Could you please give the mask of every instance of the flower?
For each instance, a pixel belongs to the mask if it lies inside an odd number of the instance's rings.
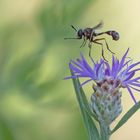
[[[116,87],[122,88],[126,88],[131,96],[134,102],[136,103],[136,100],[132,92],[132,90],[140,91],[140,81],[139,83],[140,76],[134,78],[136,72],[140,70],[140,68],[136,68],[136,66],[140,64],[140,62],[134,63],[132,63],[132,59],[128,59],[127,55],[129,51],[129,47],[126,52],[123,56],[120,61],[113,55],[112,58],[112,65],[109,64],[109,63],[102,59],[100,59],[100,61],[95,63],[93,59],[90,57],[91,60],[93,64],[93,66],[90,66],[82,54],[81,55],[81,59],[77,59],[76,61],[71,60],[69,64],[70,69],[71,69],[74,74],[73,75],[66,78],[66,79],[75,78],[88,78],[88,80],[87,80],[83,83],[80,85],[82,86],[91,81],[93,81],[97,84],[95,85],[103,86],[103,85],[105,82],[106,81],[113,85],[110,90],[112,90],[112,88],[118,88]]]
[[[102,126],[107,132],[111,123],[121,114],[122,110],[121,100],[122,92],[119,91],[119,87],[115,87],[114,84],[113,85],[111,81],[104,81],[104,83],[102,83],[102,86],[96,85],[93,86],[94,90],[94,92],[91,96],[91,100],[90,105],[91,109],[96,115],[98,119],[98,120]]]

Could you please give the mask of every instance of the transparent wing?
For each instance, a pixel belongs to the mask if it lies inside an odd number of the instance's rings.
[[[93,30],[102,28],[103,26],[103,21],[100,21],[99,24],[98,24],[92,28]]]
[[[102,28],[103,24],[103,21],[100,21],[99,24],[98,24],[92,28],[92,31],[90,37],[90,42],[91,42],[93,35],[94,31],[98,29]]]

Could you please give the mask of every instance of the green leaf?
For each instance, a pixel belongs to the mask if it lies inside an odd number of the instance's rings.
[[[7,121],[6,123],[6,120],[1,118],[0,116],[0,140],[2,139],[3,140],[15,140],[15,139],[12,129],[9,125]]]
[[[81,111],[84,121],[85,126],[87,130],[89,138],[89,140],[99,140],[100,138],[98,130],[96,127],[96,126],[90,114],[91,113],[92,113],[89,108],[88,102],[84,92],[82,89],[81,87],[80,89],[80,84],[79,79],[73,79],[73,82],[77,98]]]
[[[117,130],[128,121],[129,117],[130,119],[131,117],[140,107],[140,101],[132,107],[121,119],[116,126],[111,132],[112,135],[116,130]]]

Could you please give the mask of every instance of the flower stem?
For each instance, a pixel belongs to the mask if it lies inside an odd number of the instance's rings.
[[[107,126],[105,126],[101,124],[100,126],[101,140],[109,140],[110,136],[109,131],[109,127]]]

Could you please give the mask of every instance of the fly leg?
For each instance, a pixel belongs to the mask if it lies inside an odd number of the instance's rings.
[[[103,44],[96,41],[98,40],[96,39],[92,41],[95,42],[93,43],[100,45],[102,48],[102,56],[104,60],[108,62],[105,57],[104,54]]]
[[[81,46],[80,47],[80,48],[85,46],[87,41],[85,37],[84,40]]]
[[[92,44],[90,42],[88,46],[89,48],[89,57],[91,57],[91,50]]]
[[[116,54],[112,51],[111,50],[109,47],[107,42],[105,38],[101,38],[99,39],[95,39],[95,41],[97,41],[104,40],[108,51],[109,51],[113,54]]]
[[[93,33],[95,32],[92,31],[91,35],[90,35],[88,47],[89,47],[89,55],[91,58],[91,50],[93,39]]]
[[[89,57],[91,57],[91,53],[92,41],[93,43],[92,38],[92,34],[91,37],[90,37],[88,46],[89,48]]]

